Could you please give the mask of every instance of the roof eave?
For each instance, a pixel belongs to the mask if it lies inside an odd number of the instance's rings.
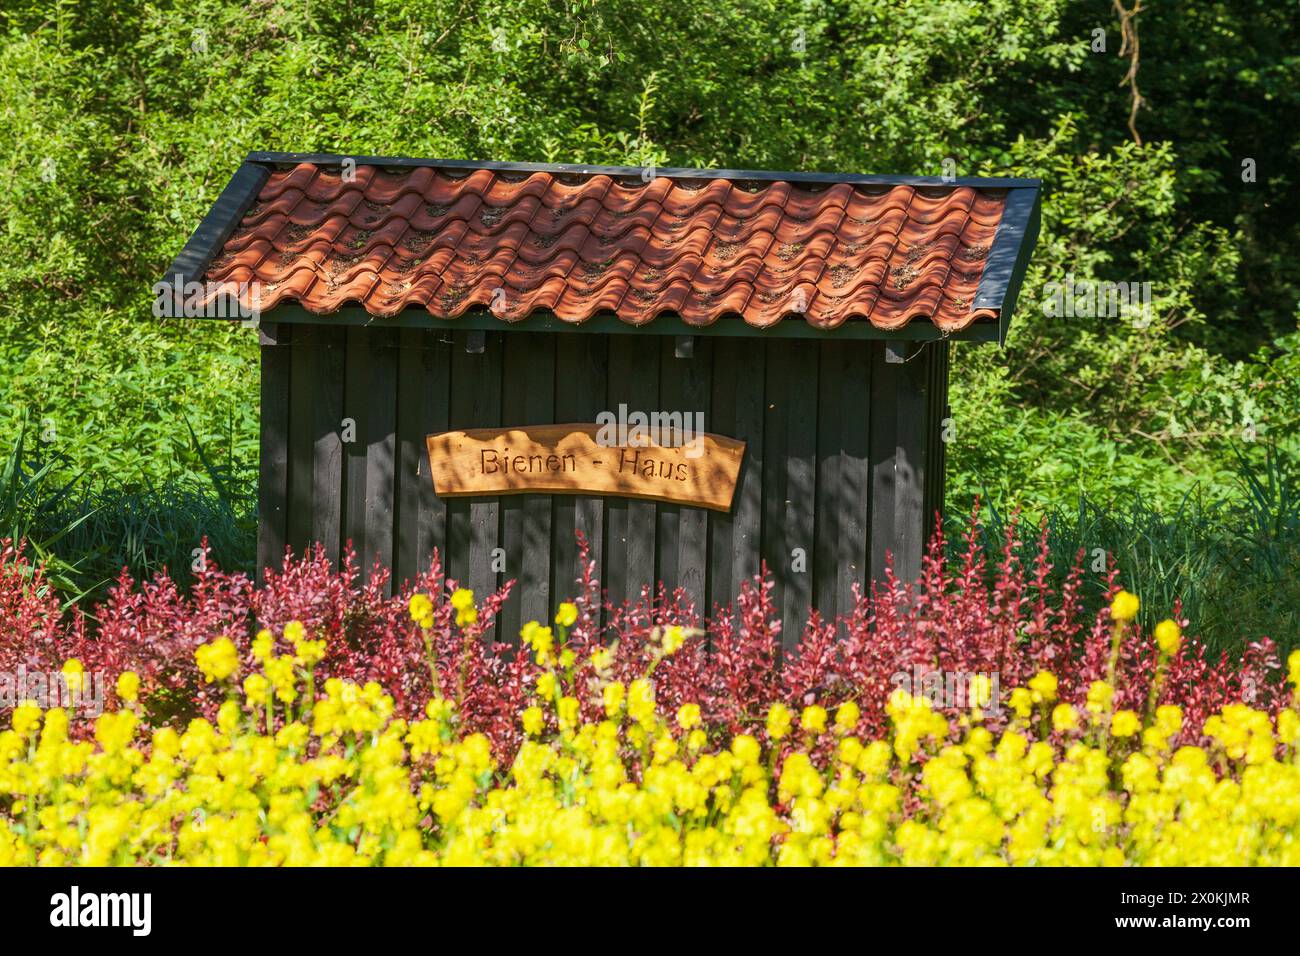
[[[265,165],[245,160],[237,170],[212,207],[168,268],[162,280],[167,285],[179,284],[183,288],[184,284],[201,279],[211,262],[218,254],[256,199],[272,171]]]
[[[1008,193],[1002,217],[989,252],[972,308],[999,310],[998,345],[1004,345],[1009,324],[1039,231],[1041,219],[1041,183],[1037,180],[1028,180],[1032,185],[1011,189]]]
[[[655,177],[693,179],[744,179],[815,184],[896,185],[946,187],[964,186],[983,189],[1040,188],[1040,180],[1011,177],[954,177],[881,174],[851,174],[824,172],[687,168],[683,167],[611,166],[580,164],[485,161],[295,152],[252,151],[244,162],[271,166],[309,163],[319,165],[341,165],[348,160],[358,166],[420,167],[473,170],[484,169],[506,172],[546,172],[571,175],[608,175],[614,177],[640,178],[646,170],[652,169]]]

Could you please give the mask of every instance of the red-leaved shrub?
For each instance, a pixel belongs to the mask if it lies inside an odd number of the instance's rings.
[[[1082,608],[1079,560],[1057,594],[1050,586],[1046,541],[1029,569],[1014,556],[1011,534],[991,570],[972,524],[957,561],[949,562],[938,536],[931,542],[920,579],[908,584],[892,576],[871,594],[858,593],[852,613],[831,621],[811,612],[802,634],[783,649],[772,581],[766,570],[742,587],[733,604],[703,618],[684,593],[644,587],[639,601],[615,607],[604,601],[583,541],[583,574],[575,584],[578,618],[567,639],[576,659],[564,690],[578,698],[589,717],[600,711],[598,679],[590,659],[598,646],[613,648],[613,676],[627,683],[653,669],[657,703],[667,713],[688,701],[699,704],[708,730],[759,733],[771,704],[835,706],[851,699],[862,709],[858,733],[874,738],[887,733],[886,703],[896,686],[914,686],[917,675],[986,675],[996,679],[1001,701],[1043,669],[1057,675],[1061,701],[1082,705],[1091,682],[1108,678],[1113,630],[1105,612],[1093,617]],[[108,682],[127,669],[140,674],[145,711],[156,724],[213,716],[222,698],[218,686],[205,683],[195,664],[194,650],[221,635],[230,636],[251,668],[251,640],[262,627],[279,637],[294,619],[328,643],[318,676],[378,682],[394,697],[399,715],[416,716],[435,691],[458,702],[465,728],[486,733],[504,758],[517,747],[527,688],[541,672],[527,653],[516,653],[517,636],[495,634],[494,623],[510,587],[478,599],[478,622],[458,628],[449,601],[455,583],[445,579],[436,553],[427,572],[388,596],[386,571],[362,576],[350,552],[336,571],[320,548],[286,562],[259,589],[244,575],[208,567],[185,594],[164,574],[139,585],[124,573],[105,601],[87,613],[63,613],[40,573],[11,542],[0,545],[0,672],[56,670],[71,656]],[[1203,645],[1187,639],[1167,667],[1155,701],[1184,707],[1183,743],[1199,742],[1204,718],[1236,700],[1276,713],[1287,697],[1275,646],[1266,639],[1248,645],[1240,661],[1208,656]],[[1114,662],[1115,706],[1143,710],[1147,707],[1157,658],[1154,642],[1130,628]],[[434,626],[426,632],[413,623],[406,608],[417,590],[434,600]],[[658,635],[671,624],[691,628],[692,635],[678,652],[660,661]],[[1009,718],[1006,706],[984,717],[994,731]],[[954,715],[966,706],[949,700],[940,707]]]

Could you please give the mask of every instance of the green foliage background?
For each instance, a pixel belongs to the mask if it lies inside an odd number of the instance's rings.
[[[248,150],[270,149],[493,159],[939,174],[950,157],[961,174],[1037,176],[1045,181],[1044,228],[1006,349],[958,347],[955,359],[949,505],[958,512],[979,491],[1036,512],[1139,497],[1170,513],[1193,487],[1212,496],[1237,495],[1233,448],[1257,463],[1271,442],[1285,468],[1300,458],[1296,424],[1300,393],[1300,188],[1300,21],[1291,5],[1259,0],[1204,0],[1148,6],[1138,18],[1141,146],[1131,136],[1118,20],[1110,0],[865,0],[652,5],[626,0],[569,3],[540,0],[199,0],[187,4],[5,0],[0,5],[0,215],[0,422],[13,433],[27,415],[71,465],[110,479],[182,480],[205,473],[199,447],[246,485],[256,464],[257,378],[255,335],[238,327],[150,318],[149,291]],[[1116,319],[1050,319],[1040,307],[1046,282],[1083,279],[1152,282],[1157,320],[1146,330]],[[1253,160],[1257,181],[1243,182],[1243,161]]]

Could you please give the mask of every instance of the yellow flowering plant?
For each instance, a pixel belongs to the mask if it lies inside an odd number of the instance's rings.
[[[201,615],[176,604],[165,641],[155,620],[118,611],[93,641],[65,642],[49,673],[72,682],[108,680],[107,712],[30,700],[0,714],[0,863],[373,863],[1098,864],[1295,862],[1298,653],[1282,664],[1263,641],[1230,665],[1210,660],[1180,620],[1142,634],[1132,599],[1088,622],[1045,606],[1009,610],[972,575],[960,594],[894,604],[877,594],[838,639],[830,622],[811,623],[803,636],[781,635],[781,614],[761,581],[742,588],[732,611],[701,628],[692,612],[669,599],[619,610],[601,606],[596,591],[492,644],[505,592],[482,599],[431,574],[392,598],[319,569],[310,588],[299,576],[272,577],[247,616],[225,591]],[[925,668],[956,676],[957,702],[930,699]],[[890,677],[921,660],[909,693]],[[104,660],[145,664],[105,672]]]
[[[878,741],[857,737],[854,707],[841,705],[834,719],[818,704],[796,713],[778,702],[765,714],[763,737],[740,732],[709,746],[697,704],[686,702],[669,721],[654,708],[655,684],[646,676],[616,694],[605,684],[587,717],[581,701],[556,687],[534,696],[517,718],[525,737],[511,760],[502,763],[484,734],[460,730],[454,703],[435,697],[419,720],[396,717],[393,698],[377,684],[326,679],[319,697],[297,712],[289,704],[306,693],[306,669],[297,668],[297,695],[288,695],[274,655],[230,690],[214,724],[198,718],[182,730],[146,728],[129,708],[105,713],[95,721],[93,740],[71,740],[65,711],[23,704],[0,736],[0,864],[415,865],[847,865],[878,864],[1111,865],[1300,864],[1300,714],[1292,707],[1276,718],[1243,704],[1229,705],[1205,723],[1205,746],[1167,746],[1182,719],[1179,707],[1162,707],[1150,721],[1133,710],[1109,708],[1114,696],[1100,682],[1088,693],[1093,706],[1084,716],[1053,700],[1048,676],[1035,676],[1029,716],[1013,719],[997,734],[973,724],[954,737],[952,724],[922,699],[897,690],[890,699],[891,733]],[[221,648],[198,649],[214,672],[234,673]],[[1035,739],[1032,724],[1039,711],[1052,714],[1053,738]],[[124,675],[119,694],[130,697],[132,680]]]

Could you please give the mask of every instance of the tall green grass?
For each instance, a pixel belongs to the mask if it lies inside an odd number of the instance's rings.
[[[256,543],[256,495],[230,490],[240,487],[232,469],[216,465],[198,448],[207,479],[181,476],[158,482],[147,479],[123,482],[73,471],[67,458],[32,447],[26,427],[20,430],[0,469],[0,537],[26,541],[27,549],[46,566],[46,580],[60,592],[66,603],[89,603],[102,596],[124,567],[137,577],[148,577],[165,568],[182,586],[192,580],[195,560],[205,538],[210,549],[209,559],[228,570],[252,570]]]
[[[1261,463],[1237,453],[1236,493],[1212,499],[1197,490],[1185,495],[1176,508],[1163,510],[1141,498],[1103,502],[1082,494],[1073,508],[1050,508],[1036,520],[1010,514],[996,502],[985,502],[979,530],[986,548],[1000,548],[1013,522],[1017,552],[1023,561],[1033,560],[1043,530],[1053,565],[1053,580],[1058,585],[1079,554],[1085,571],[1085,600],[1098,609],[1104,601],[1107,571],[1117,567],[1121,585],[1142,597],[1141,621],[1149,627],[1170,614],[1177,600],[1193,629],[1213,649],[1236,653],[1246,643],[1267,635],[1286,650],[1300,645],[1300,475],[1285,466],[1286,459],[1268,448]],[[947,524],[951,540],[964,531],[968,515],[949,513]]]

